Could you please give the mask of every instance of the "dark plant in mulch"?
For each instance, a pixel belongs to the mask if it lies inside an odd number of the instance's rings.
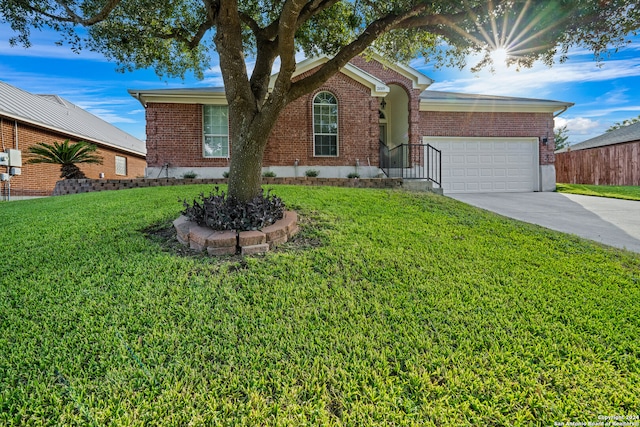
[[[199,225],[208,227],[217,230],[236,230],[240,231],[257,230],[270,225],[284,217],[285,205],[282,199],[270,193],[271,190],[263,191],[246,204],[240,202],[215,186],[213,191],[206,197],[203,192],[191,204],[186,200],[181,200],[185,209],[182,212],[189,220],[195,222]]]

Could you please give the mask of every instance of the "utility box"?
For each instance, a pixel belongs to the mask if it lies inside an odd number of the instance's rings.
[[[3,182],[9,181],[10,178],[8,173],[0,173],[0,181]]]
[[[9,154],[6,152],[0,152],[0,166],[8,166],[9,164]]]
[[[13,149],[9,149],[5,151],[8,153],[9,160],[8,158],[8,166],[21,168],[22,166],[22,162],[21,151],[19,150]]]
[[[10,173],[9,171],[10,176],[17,176],[21,175],[21,168],[19,167],[10,167]]]

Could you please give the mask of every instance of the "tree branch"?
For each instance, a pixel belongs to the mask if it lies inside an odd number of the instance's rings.
[[[94,16],[87,18],[82,17],[74,12],[75,11],[69,7],[66,1],[62,0],[58,0],[55,2],[64,9],[67,16],[61,16],[52,14],[44,10],[39,9],[29,4],[27,7],[32,11],[40,14],[55,21],[79,24],[85,26],[91,26],[106,19],[109,15],[122,0],[108,0],[101,10]]]
[[[448,34],[445,29],[470,17],[469,11],[447,14],[422,14],[429,9],[429,4],[421,3],[402,14],[385,16],[371,23],[356,40],[344,47],[332,58],[320,67],[318,71],[292,84],[289,94],[291,101],[318,87],[343,67],[353,58],[363,52],[385,33],[395,29],[428,28],[431,33],[444,35]]]
[[[306,4],[303,8],[299,16],[297,24],[297,28],[298,28],[313,16],[331,7],[335,4],[341,0],[316,0]]]

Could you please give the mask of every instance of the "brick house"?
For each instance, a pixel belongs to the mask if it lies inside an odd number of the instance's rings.
[[[441,150],[442,187],[445,192],[496,191],[553,191],[555,186],[553,117],[574,104],[557,101],[438,92],[427,90],[433,80],[408,66],[390,63],[378,56],[369,61],[358,56],[317,90],[289,104],[281,114],[271,134],[265,153],[263,167],[281,177],[303,176],[308,169],[319,170],[322,177],[346,177],[352,172],[364,177],[388,176],[423,177],[428,162],[426,145]],[[224,88],[195,88],[187,89],[128,90],[146,108],[147,150],[147,176],[179,176],[191,170],[201,177],[221,177],[230,165],[229,134]],[[296,77],[310,73],[329,58],[307,59],[297,65]]]
[[[97,154],[103,158],[103,165],[87,164],[79,164],[80,169],[90,178],[98,179],[101,175],[107,179],[132,178],[144,175],[146,164],[144,142],[104,121],[57,95],[36,95],[0,81],[0,122],[1,152],[11,149],[19,150],[22,154],[22,163],[21,174],[12,177],[10,181],[11,197],[47,196],[52,194],[55,184],[60,178],[60,166],[52,164],[26,164],[26,152],[29,147],[38,143],[62,142],[67,139],[73,142],[83,140],[98,146]],[[4,198],[7,194],[10,188],[7,182],[2,182],[0,189]],[[0,165],[0,172],[5,172],[5,167]]]

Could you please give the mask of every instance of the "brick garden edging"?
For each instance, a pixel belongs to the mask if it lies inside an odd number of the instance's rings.
[[[228,180],[224,178],[212,179],[142,178],[136,179],[108,179],[74,179],[62,180],[57,182],[52,195],[56,196],[61,195],[124,189],[164,186],[203,184],[226,184]],[[296,185],[319,186],[333,186],[363,188],[400,188],[403,182],[401,178],[332,178],[310,177],[274,177],[262,179],[262,185]]]
[[[278,245],[286,242],[299,231],[297,223],[297,213],[293,211],[286,211],[283,218],[259,231],[244,231],[238,232],[234,230],[217,231],[207,227],[202,227],[191,221],[185,216],[181,216],[173,222],[179,242],[195,251],[202,252],[206,250],[209,255],[217,256],[222,255],[233,255],[237,253],[247,255],[266,252]]]

